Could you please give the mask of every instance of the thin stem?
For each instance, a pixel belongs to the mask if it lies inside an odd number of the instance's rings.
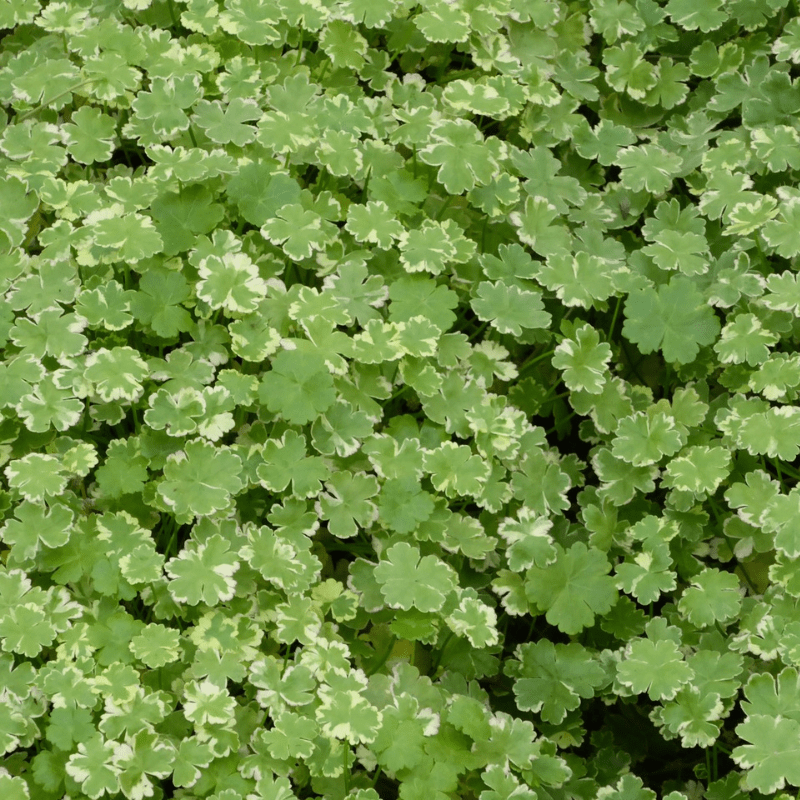
[[[172,549],[174,544],[176,543],[178,530],[179,527],[176,519],[170,516],[170,519],[172,526],[170,538],[165,549],[165,555],[169,555],[173,551]],[[177,546],[174,551],[177,555]]]
[[[391,401],[402,395],[404,393],[412,387],[408,384],[403,384],[402,387],[395,392],[390,396],[389,401]]]
[[[378,662],[373,665],[369,670],[365,672],[366,678],[376,673],[386,662],[391,654],[397,639],[396,635],[393,635],[390,644],[385,653]]]
[[[287,643],[283,661],[282,674],[286,673],[286,669],[288,664],[290,649],[290,644]]]
[[[620,343],[623,351],[630,368],[643,386],[649,386],[637,369],[639,362],[633,363],[626,345],[624,337],[620,337]]]
[[[773,459],[772,462],[774,465],[777,473],[778,479],[783,487],[784,481],[779,459]]]
[[[362,201],[364,201],[366,197],[370,179],[371,173],[371,166],[367,171],[362,192]]]
[[[724,530],[723,523],[721,516],[721,511],[713,498],[708,497],[711,509],[719,528],[719,533],[725,541],[734,557],[751,592],[755,595],[759,593],[752,580],[744,564],[735,554],[734,547]]]
[[[571,392],[568,390],[559,394],[558,394],[551,398],[551,396],[561,383],[556,381],[541,401],[542,406],[547,400],[551,399],[554,401],[558,399],[562,399],[567,397],[571,395]]]
[[[454,198],[454,195],[448,195],[446,199],[442,205],[434,218],[438,222],[444,214],[444,213],[452,202]]]
[[[554,348],[550,350],[538,355],[534,357],[530,357],[525,361],[522,364],[519,369],[519,373],[520,375],[527,369],[531,366],[548,357],[553,355],[556,349]]]
[[[612,336],[622,301],[622,296],[620,295],[617,299],[616,307],[613,314],[612,319],[607,335],[607,340],[610,341],[612,340]]]
[[[174,5],[172,0],[167,0],[168,9],[173,26],[176,31],[179,26],[178,20],[176,14]]]
[[[453,630],[449,630],[441,647],[437,651],[435,660],[431,665],[429,674],[434,675],[439,667],[443,654],[454,634]]]
[[[349,792],[349,778],[348,757],[347,759],[349,749],[347,745],[343,743],[343,769],[344,789],[345,797]]]
[[[134,434],[138,435],[140,428],[140,424],[137,411],[137,408],[135,404],[132,404],[131,408],[132,418],[134,426]]]
[[[455,80],[484,72],[478,67],[469,69],[456,71],[449,74],[447,76],[437,80],[436,84],[440,86]]]
[[[86,85],[87,84],[100,79],[100,76],[89,78],[61,92],[53,97],[46,103],[41,104],[35,107],[24,114],[15,118],[14,123],[19,124],[48,106],[55,101],[68,94]]]
[[[713,781],[716,781],[718,777],[718,759],[716,743],[713,748]]]
[[[470,335],[469,340],[471,342],[475,340],[478,336],[484,332],[489,325],[489,320],[483,323]]]
[[[546,436],[558,431],[559,424],[557,424],[551,428],[547,431],[545,433]],[[566,417],[561,421],[567,422],[577,415],[577,412],[573,411]]]

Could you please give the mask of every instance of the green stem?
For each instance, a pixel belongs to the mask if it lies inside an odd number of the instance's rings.
[[[177,540],[177,535],[179,527],[175,518],[170,517],[172,528],[169,540],[165,549],[165,555],[169,556],[170,553],[173,552],[173,544],[175,544]],[[174,551],[177,555],[177,547],[175,547]]]
[[[607,340],[612,342],[612,336],[618,315],[621,306],[622,298],[621,294],[617,299],[616,307],[613,314],[612,319],[607,335]]]
[[[571,392],[568,390],[559,394],[558,394],[551,398],[551,396],[557,389],[561,382],[556,382],[547,393],[541,401],[542,406],[547,400],[551,399],[554,401],[558,399],[562,399],[567,397],[571,395]]]
[[[343,742],[343,769],[344,789],[345,797],[349,792],[349,772],[348,757],[347,759],[349,747]]]
[[[132,418],[134,426],[134,433],[138,436],[140,429],[140,424],[137,411],[137,407],[134,403],[131,407]]]
[[[483,70],[479,68],[470,68],[472,69],[461,70],[450,73],[436,82],[436,85],[440,86],[455,80],[483,72]]]
[[[382,772],[382,769],[380,765],[377,766],[376,772],[372,780],[372,788],[374,789],[375,786]]]
[[[772,459],[772,462],[775,467],[777,473],[778,479],[782,486],[784,485],[784,481],[779,459]]]
[[[473,333],[469,338],[469,341],[472,342],[481,334],[486,330],[490,323],[488,321],[481,324]]]
[[[713,749],[713,782],[716,782],[718,778],[718,763],[717,748],[715,743]]]
[[[367,171],[362,192],[362,202],[364,202],[366,197],[370,179],[371,173],[371,166]]]
[[[283,661],[282,674],[286,673],[286,669],[288,664],[290,649],[290,644],[287,643]]]
[[[402,395],[404,393],[411,388],[409,384],[403,384],[400,389],[399,389],[390,396],[389,401],[391,401]]]
[[[627,361],[631,369],[642,385],[646,387],[648,385],[637,369],[639,361],[634,364],[631,358],[623,337],[621,337],[619,341]]]
[[[50,99],[47,103],[38,105],[24,114],[15,118],[13,123],[19,124],[48,106],[55,101],[66,95],[71,93],[87,84],[100,79],[99,77],[95,77],[89,78],[63,91]]]
[[[174,5],[172,0],[167,0],[167,3],[169,12],[173,27],[176,31],[179,26],[178,20],[176,14]]]
[[[754,595],[759,593],[748,572],[745,565],[739,558],[735,556],[734,547],[724,530],[723,523],[721,516],[722,513],[717,504],[710,496],[708,499],[714,516],[718,526],[720,536],[724,539],[741,570],[743,576],[750,590]]]
[[[198,144],[192,127],[191,124],[188,129],[188,133],[191,140],[194,148],[198,148]]]
[[[530,357],[525,361],[522,364],[519,369],[519,373],[520,375],[531,366],[548,357],[553,355],[555,351],[555,347],[553,349],[538,355]]]
[[[447,635],[444,640],[441,647],[437,650],[436,657],[430,668],[429,674],[434,675],[439,667],[445,650],[454,634],[453,630],[449,630]]]
[[[396,635],[393,635],[389,646],[378,662],[374,664],[369,670],[365,672],[366,677],[369,677],[377,672],[386,662],[391,654],[397,639]]]
[[[454,198],[454,195],[448,195],[446,199],[442,205],[434,218],[438,222],[444,214],[444,213],[452,202]]]
[[[547,431],[545,433],[546,437],[547,436],[555,432],[557,432],[559,425],[555,425]],[[564,418],[563,422],[567,422],[577,415],[577,412],[573,411],[565,418]]]

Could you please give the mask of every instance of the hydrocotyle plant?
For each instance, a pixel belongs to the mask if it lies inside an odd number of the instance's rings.
[[[13,800],[305,800],[656,800],[789,800],[800,786],[800,468],[799,134],[800,15],[795,0],[11,0],[0,5],[0,747],[0,796]]]

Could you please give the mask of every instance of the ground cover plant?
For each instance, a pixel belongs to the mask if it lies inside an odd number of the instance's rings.
[[[0,795],[5,799],[424,800],[728,800],[796,797],[800,779],[800,403],[800,291],[795,267],[800,248],[800,16],[795,0],[146,0],[9,0],[0,5],[0,553]]]

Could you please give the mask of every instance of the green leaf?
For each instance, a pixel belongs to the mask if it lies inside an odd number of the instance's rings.
[[[195,184],[181,189],[180,193],[170,192],[162,195],[155,199],[150,207],[155,223],[156,230],[163,241],[163,253],[172,256],[191,248],[198,234],[210,233],[224,218],[224,209],[222,205],[213,202],[213,195],[202,184]]]
[[[382,560],[374,569],[374,577],[379,582],[381,592],[390,607],[408,610],[413,607],[424,612],[434,611],[440,608],[457,583],[453,569],[432,554],[420,558],[419,550],[404,541],[393,545],[386,552],[386,560]]]
[[[341,20],[336,19],[330,21],[320,33],[319,42],[322,49],[337,68],[349,68],[357,71],[362,68],[367,50],[368,44],[355,27]]]
[[[481,282],[477,289],[477,297],[471,301],[471,306],[480,320],[491,321],[492,326],[501,333],[520,336],[525,329],[548,328],[552,316],[545,311],[540,293],[524,290],[501,283]]]
[[[99,109],[85,105],[72,114],[71,122],[62,126],[65,133],[65,142],[68,151],[74,160],[82,164],[88,164],[107,161],[115,150],[116,121],[111,117],[103,114]]]
[[[0,529],[2,540],[11,546],[10,559],[18,561],[25,561],[33,558],[42,547],[54,548],[64,545],[69,539],[74,515],[70,509],[59,503],[54,503],[48,508],[36,503],[25,500],[14,510],[14,519],[8,519]]]
[[[574,338],[565,338],[555,349],[551,364],[556,368],[564,372],[563,380],[569,389],[573,391],[583,390],[591,394],[600,394],[606,381],[608,370],[607,364],[611,357],[611,346],[605,342],[601,343],[598,332],[591,326],[587,324],[575,329]]]
[[[544,256],[551,256],[569,252],[570,236],[566,226],[549,224],[558,218],[558,212],[556,207],[544,197],[536,196],[528,196],[525,202],[523,210],[512,212],[509,218],[513,225],[518,228],[517,234],[520,240],[536,252]]]
[[[497,623],[497,616],[494,609],[472,596],[463,596],[458,605],[445,619],[447,625],[457,635],[466,637],[472,647],[479,648],[491,647],[499,642],[499,634],[496,627]]]
[[[575,634],[594,623],[595,615],[607,613],[617,601],[618,594],[613,581],[608,575],[612,567],[603,553],[594,548],[590,548],[578,541],[567,550],[556,543],[556,559],[554,563],[545,567],[533,566],[526,571],[525,589],[528,599],[546,612],[547,621],[569,635]]]
[[[15,410],[30,432],[45,433],[52,427],[59,431],[65,431],[77,424],[84,412],[85,406],[83,402],[75,398],[72,391],[60,388],[52,375],[48,375],[31,389],[15,406]]]
[[[83,792],[89,797],[95,800],[106,794],[116,794],[120,789],[119,778],[120,770],[113,760],[113,756],[116,751],[116,742],[109,742],[98,733],[86,742],[78,743],[77,752],[72,754],[68,760],[65,768],[68,775],[80,784]]]
[[[131,310],[137,320],[146,325],[158,336],[169,339],[190,330],[192,321],[188,311],[180,305],[190,297],[191,290],[184,276],[179,272],[159,267],[151,267],[142,276],[138,290],[131,299]]]
[[[690,667],[683,659],[675,642],[670,639],[654,640],[639,638],[626,645],[624,656],[617,669],[617,680],[637,694],[647,692],[651,700],[670,700],[674,698],[681,687],[690,681],[693,673]]]
[[[647,92],[656,85],[658,78],[657,67],[643,60],[644,52],[632,41],[625,41],[621,47],[606,48],[603,53],[602,60],[607,67],[605,77],[610,86],[618,91],[626,91],[633,99],[640,100],[644,98]]]
[[[622,333],[631,341],[636,344],[642,353],[651,353],[660,348],[666,360],[683,364],[689,363],[695,359],[701,345],[708,345],[714,342],[720,330],[720,323],[693,282],[679,275],[671,279],[669,284],[653,288],[642,289],[630,294],[625,304],[625,320]]]
[[[513,690],[518,708],[522,711],[532,711],[540,714],[544,721],[556,724],[562,723],[568,712],[580,707],[581,698],[588,699],[594,696],[595,689],[604,684],[606,680],[605,672],[600,664],[592,658],[591,652],[578,643],[554,644],[548,640],[518,645],[514,654],[515,658],[508,661],[505,667],[506,674],[514,678]]]
[[[293,350],[281,350],[271,361],[271,370],[265,374],[259,387],[259,399],[274,413],[279,413],[289,422],[295,424],[305,424],[314,420],[334,403],[336,395],[331,374],[322,356],[312,353]]]
[[[255,161],[241,166],[226,185],[226,194],[236,204],[244,219],[253,225],[260,226],[275,216],[277,211],[284,206],[299,202],[301,189],[298,183],[287,173],[279,171],[277,162],[267,161]]]
[[[330,469],[324,459],[318,456],[307,456],[306,441],[304,436],[288,429],[279,440],[272,439],[266,442],[262,451],[263,463],[259,463],[256,470],[259,479],[264,486],[274,492],[283,492],[291,482],[293,496],[300,498],[316,496],[322,488],[322,482],[330,476]]]
[[[734,747],[731,757],[737,765],[746,769],[745,786],[765,794],[771,794],[784,788],[788,782],[792,786],[800,786],[800,722],[792,719],[755,714],[736,727],[736,734],[749,744]]]
[[[25,456],[11,461],[4,471],[10,487],[17,490],[25,499],[34,503],[46,498],[55,497],[61,494],[66,485],[67,480],[62,466],[57,458],[49,454],[30,453]]]
[[[235,553],[229,552],[230,545],[220,534],[214,534],[207,541],[200,543],[189,542],[177,557],[169,560],[164,567],[170,578],[169,591],[176,600],[194,606],[201,602],[211,607],[222,601],[229,601],[233,596],[236,582],[233,576],[240,566]]]
[[[256,102],[249,98],[234,98],[226,105],[219,101],[210,101],[202,100],[195,105],[192,120],[196,124],[203,129],[210,140],[219,144],[226,144],[231,143],[241,148],[256,137],[256,129],[246,123],[261,118],[261,111]]]
[[[345,228],[353,234],[357,241],[374,243],[381,249],[388,249],[395,240],[399,239],[404,230],[402,224],[396,219],[389,206],[381,201],[368,201],[366,205],[352,204],[348,210],[348,216]]]
[[[541,568],[547,567],[555,562],[558,554],[552,537],[549,532],[554,525],[547,517],[539,516],[523,505],[517,513],[517,519],[505,518],[498,527],[498,534],[507,542],[506,555],[509,567],[514,572],[520,572],[534,566]]]
[[[742,601],[739,580],[735,574],[708,567],[692,579],[692,586],[685,591],[678,604],[679,611],[698,627],[707,627],[717,622],[726,623],[738,616]]]
[[[656,464],[665,456],[674,455],[684,443],[684,439],[672,416],[658,410],[653,406],[645,412],[637,412],[620,420],[616,436],[613,441],[611,451],[613,456],[631,464],[637,468]]]
[[[489,477],[489,467],[479,456],[473,455],[469,447],[446,441],[438,448],[425,454],[423,461],[425,469],[431,476],[431,481],[434,487],[449,497],[460,495],[479,495],[483,484]]]
[[[110,349],[102,348],[90,354],[86,361],[84,377],[93,384],[93,392],[105,403],[121,400],[133,403],[139,400],[144,390],[141,382],[148,376],[148,367],[135,349],[124,346]]]
[[[418,152],[418,157],[425,163],[439,168],[437,175],[438,180],[445,188],[449,194],[460,195],[478,185],[487,184],[500,169],[500,162],[504,157],[504,146],[496,139],[485,141],[477,127],[466,119],[443,120],[434,125],[430,133],[433,142]]]
[[[616,566],[615,573],[617,577],[616,583],[619,588],[635,597],[641,605],[653,603],[664,593],[672,591],[676,588],[676,573],[672,570],[673,560],[666,542],[655,541],[652,545],[647,541],[641,552],[634,555],[633,560],[628,560]]]
[[[243,466],[239,457],[226,448],[215,447],[202,441],[190,441],[183,450],[169,456],[164,467],[164,480],[158,486],[158,492],[164,502],[180,516],[206,516],[228,507],[231,501],[231,495],[239,492],[243,486],[239,476]]]
[[[261,234],[273,244],[280,245],[287,256],[296,261],[300,261],[311,256],[313,252],[322,250],[334,240],[337,228],[314,211],[305,209],[301,203],[291,203],[278,210],[275,215],[261,226]]]
[[[346,470],[333,474],[325,485],[326,492],[320,494],[316,507],[321,518],[328,521],[327,528],[334,536],[345,539],[356,535],[360,528],[367,528],[378,518],[378,508],[370,499],[378,495],[379,485],[374,476],[365,474],[353,474]]]

